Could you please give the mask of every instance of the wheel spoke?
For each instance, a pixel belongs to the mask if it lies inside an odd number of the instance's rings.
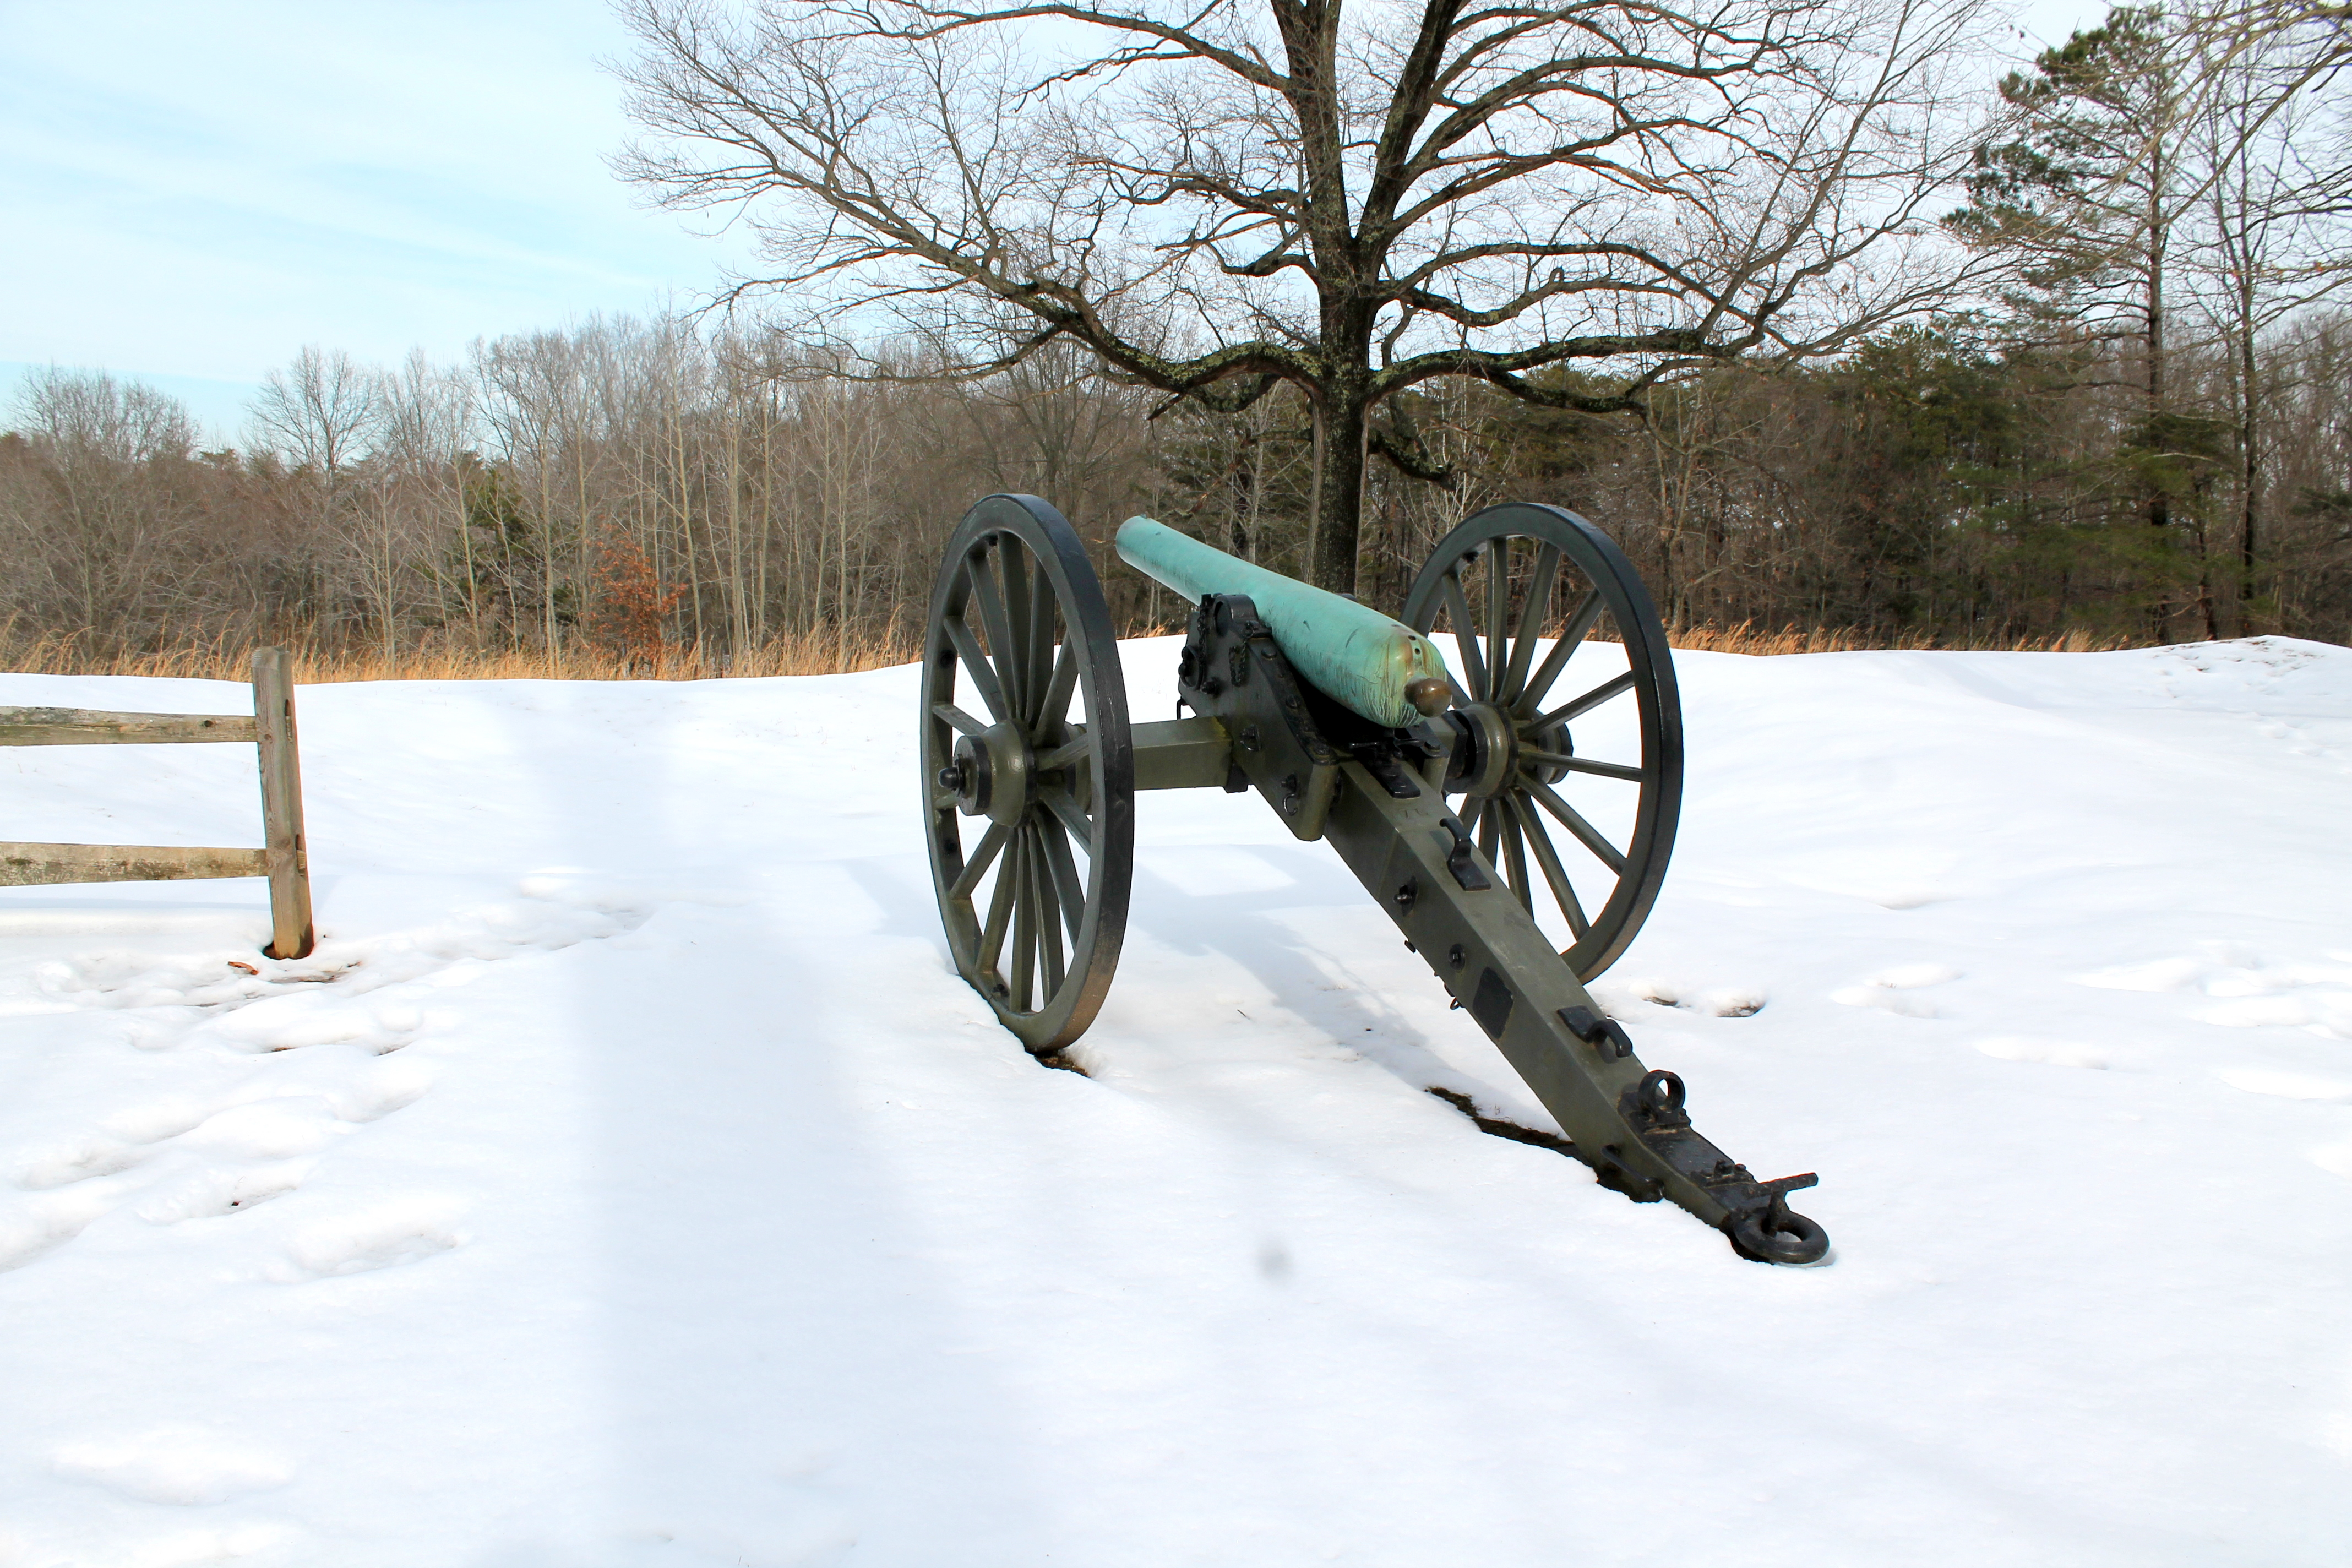
[[[1526,679],[1561,560],[1559,548],[1547,542],[1540,546],[1535,572],[1518,623],[1507,671],[1496,695],[1496,702],[1507,704],[1514,700]]]
[[[1018,721],[1024,693],[1017,642],[1011,627],[1005,600],[999,589],[992,554],[984,550],[971,563],[972,596],[979,601],[990,654],[1007,703],[1004,718]],[[1003,550],[997,558],[1009,558],[1010,549]]]
[[[1502,841],[1507,865],[1507,879],[1524,908],[1532,914],[1532,891],[1522,835],[1515,804],[1507,798],[1497,798],[1498,814],[1502,819]]]
[[[1034,579],[1029,644],[1025,653],[1028,689],[1035,700],[1026,718],[1033,732],[1045,719],[1044,706],[1050,694],[1055,654],[1055,633],[1058,602],[1042,555],[1034,559]]]
[[[1478,820],[1487,805],[1489,797],[1482,796],[1468,796],[1456,815],[1466,833],[1474,831]]]
[[[1035,755],[1032,763],[1033,776],[1056,773],[1087,757],[1091,748],[1091,738],[1082,730],[1076,735],[1048,751]]]
[[[1587,820],[1547,784],[1534,781],[1528,790],[1533,798],[1553,815],[1591,852],[1614,873],[1622,876],[1627,864],[1625,857]]]
[[[997,970],[1017,889],[1018,869],[1017,855],[1005,854],[993,888],[978,956],[978,968],[982,971]]]
[[[1080,935],[1085,911],[1085,885],[1077,874],[1066,836],[1057,819],[1043,816],[1037,822],[1039,836],[1056,892],[1061,916],[1075,948]]]
[[[1520,815],[1529,847],[1551,890],[1554,899],[1567,918],[1574,939],[1582,940],[1591,925],[1538,815],[1523,807]]]
[[[1523,713],[1540,701],[1604,611],[1605,605],[1598,591],[1590,591],[1539,667],[1515,697],[1512,705],[1515,710]]]
[[[1077,805],[1071,793],[1066,788],[1051,787],[1039,791],[1039,799],[1053,814],[1077,846],[1091,858],[1095,852],[1092,824]]]
[[[1010,869],[1017,883],[1013,922],[1012,989],[1011,1005],[1015,1012],[1028,1012],[1034,976],[1038,925],[1034,879],[1031,859],[1032,838],[1026,832],[1017,833],[1010,858]]]
[[[1006,607],[1008,643],[998,662],[1008,673],[1008,684],[1017,692],[1016,713],[1024,725],[1034,720],[1032,705],[1042,694],[1030,664],[1034,644],[1036,606],[1032,594],[1033,581],[1027,553],[1008,536],[1000,544],[1000,577]]]
[[[1497,798],[1487,811],[1482,814],[1476,831],[1478,848],[1489,864],[1500,869],[1499,838],[1503,812],[1501,800]]]
[[[1062,987],[1066,973],[1062,942],[1063,919],[1059,899],[1045,851],[1045,836],[1054,825],[1043,820],[1031,823],[1029,853],[1035,870],[1034,884],[1038,911],[1036,930],[1044,970],[1044,983],[1038,1002],[1042,1009]]]
[[[950,889],[950,898],[956,900],[968,899],[982,875],[1003,847],[1007,836],[1007,830],[1000,824],[992,823],[967,859],[961,871]]]
[[[989,726],[963,711],[952,703],[940,702],[932,705],[932,715],[963,733],[975,737],[984,735]]]
[[[1629,670],[1558,708],[1542,714],[1533,721],[1530,727],[1539,731],[1557,723],[1573,719],[1633,688],[1637,678],[1635,672]]]
[[[1518,755],[1525,760],[1563,768],[1574,772],[1628,782],[1643,783],[1650,777],[1645,769],[1636,766],[1597,761],[1523,745]]]
[[[1510,593],[1510,536],[1494,539],[1487,547],[1487,594],[1488,648],[1486,667],[1488,679],[1487,700],[1500,702],[1503,699],[1502,682],[1506,666],[1507,635]]]
[[[1444,575],[1443,584],[1447,608],[1473,700],[1483,700],[1486,695],[1486,679],[1485,661],[1479,648],[1475,626],[1459,574],[1459,563]]]
[[[1045,671],[1038,667],[1034,654],[1040,619],[1051,623],[1054,601],[1050,583],[1040,597],[1032,558],[1026,549],[1016,549],[1009,537],[1003,548],[1001,574],[1007,606],[1010,646],[1003,663],[1009,663],[1016,672],[1015,680],[1021,694],[1020,716],[1024,727],[1034,723],[1037,707],[1043,702]]]
[[[994,668],[969,626],[961,616],[947,616],[941,624],[954,646],[961,660],[985,704],[999,721],[1010,721],[1011,710]]]
[[[1077,653],[1075,642],[1066,635],[1056,655],[1039,711],[1033,719],[1032,740],[1045,740],[1049,727],[1060,722],[1066,714],[1079,675]]]

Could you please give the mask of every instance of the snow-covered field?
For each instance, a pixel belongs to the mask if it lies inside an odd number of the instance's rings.
[[[1700,1130],[1763,1174],[1819,1170],[1802,1202],[1837,1244],[1827,1268],[1759,1267],[1671,1205],[1633,1205],[1555,1153],[1489,1137],[1423,1089],[1438,1084],[1538,1127],[1542,1113],[1322,845],[1294,844],[1256,800],[1202,791],[1142,798],[1133,927],[1108,1008],[1076,1051],[1092,1078],[1034,1066],[945,964],[915,807],[912,670],[790,681],[322,686],[299,695],[321,946],[311,961],[270,963],[258,881],[0,890],[0,1564],[138,1568],[201,1563],[488,1568],[1274,1564],[2327,1565],[2352,1562],[2352,649],[2269,640],[2105,655],[1683,656],[1693,781],[1668,890],[1640,942],[1598,987],[1651,1062],[1683,1073]],[[0,751],[8,838],[257,843],[251,751],[229,746]],[[0,677],[0,703],[248,711],[243,689],[214,683]],[[1169,710],[1173,643],[1128,648],[1138,715]]]

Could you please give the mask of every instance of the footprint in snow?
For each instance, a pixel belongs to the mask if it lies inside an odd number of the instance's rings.
[[[69,1189],[36,1203],[19,1205],[14,1212],[0,1213],[0,1272],[6,1272],[34,1261],[72,1239],[113,1205],[110,1201],[79,1189]]]
[[[2352,998],[2299,995],[2261,995],[2234,1000],[2199,1011],[2195,1016],[2200,1021],[2229,1027],[2309,1027],[2320,1032],[2352,1037],[2352,1006],[2340,1005]]]
[[[146,1159],[146,1152],[111,1138],[91,1135],[31,1151],[21,1159],[15,1173],[17,1186],[35,1191],[53,1189],[128,1170]]]
[[[333,963],[318,960],[276,961],[239,949],[163,956],[119,949],[45,963],[35,972],[37,984],[50,996],[84,1006],[128,1010],[159,1008],[233,1009],[287,993],[294,987],[333,984],[361,966],[357,958]]]
[[[2352,1040],[2352,953],[2331,952],[2319,962],[2272,962],[2238,943],[2208,943],[2202,954],[2177,956],[2112,967],[2076,976],[2076,983],[2095,988],[2147,992],[2196,992],[2220,1000],[2192,1015],[2200,1021],[2229,1027],[2294,1027],[2323,1036]]]
[[[250,1160],[276,1160],[319,1153],[346,1129],[333,1104],[325,1095],[312,1093],[278,1096],[236,1105],[214,1115],[181,1136],[182,1145],[213,1155]]]
[[[388,1054],[411,1042],[423,1019],[415,1007],[373,1007],[315,993],[276,996],[262,1000],[205,1026],[205,1032],[245,1050],[261,1054],[297,1049],[314,1045],[350,1042],[364,1046],[379,1054]]]
[[[1697,1012],[1718,1017],[1739,1018],[1752,1016],[1765,1006],[1769,997],[1762,988],[1741,986],[1693,987],[1657,978],[1641,978],[1592,988],[1610,1016],[1622,1017],[1632,1011],[1634,1002]]]
[[[2083,1042],[2029,1036],[2005,1035],[1971,1041],[1975,1050],[1999,1060],[2105,1070],[2114,1065],[2110,1052]]]
[[[118,949],[43,965],[36,973],[40,989],[53,998],[83,1006],[138,1010],[195,1009],[215,1018],[252,1012],[280,1020],[307,1012],[323,1020],[311,1034],[326,1038],[359,1037],[333,1031],[356,1024],[356,1016],[337,1013],[350,996],[436,975],[459,966],[554,951],[625,934],[644,924],[653,911],[637,901],[543,878],[526,882],[519,897],[459,910],[431,925],[346,942],[329,936],[310,959],[281,962],[234,950],[163,956]],[[298,1029],[264,1050],[320,1042]],[[166,1049],[177,1040],[168,1028],[142,1043]],[[248,1021],[247,1032],[261,1035],[269,1026]]]
[[[2074,983],[2094,988],[2152,993],[2185,989],[2200,982],[2215,966],[2210,960],[2183,956],[2116,966],[2075,976]]]
[[[256,1095],[250,1079],[235,1090],[243,1099],[207,1101],[187,1094],[124,1108],[102,1119],[100,1131],[36,1149],[20,1161],[15,1173],[17,1187],[58,1195],[0,1216],[0,1271],[20,1266],[70,1240],[91,1222],[128,1202],[143,1220],[163,1226],[238,1213],[295,1190],[316,1163],[311,1157],[348,1132],[416,1102],[433,1084],[431,1069],[386,1064],[359,1073],[306,1071],[311,1081],[289,1092]],[[135,1170],[153,1159],[164,1169],[162,1181],[102,1181]],[[194,1169],[172,1170],[173,1153],[184,1168],[190,1155],[202,1162]]]
[[[1889,967],[1866,977],[1861,984],[1840,988],[1831,994],[1831,999],[1845,1005],[1874,1007],[1903,1016],[1931,1018],[1943,1016],[1928,999],[1909,994],[1916,990],[1960,979],[1962,973],[1947,965],[1921,963]]]
[[[168,1505],[204,1506],[284,1485],[291,1479],[291,1468],[277,1456],[196,1428],[166,1427],[127,1437],[86,1440],[65,1444],[53,1452],[52,1469],[63,1479],[94,1484],[139,1501]]]
[[[2352,1078],[2242,1066],[2218,1068],[2216,1074],[2223,1082],[2244,1092],[2292,1100],[2342,1102],[2352,1101]]]
[[[552,883],[525,886],[520,898],[466,911],[436,923],[289,963],[216,952],[169,955],[111,951],[45,966],[39,983],[52,996],[79,1006],[136,1012],[131,1041],[144,1050],[170,1050],[202,1040],[292,1064],[263,1079],[219,1075],[218,1093],[187,1092],[122,1107],[98,1119],[98,1130],[26,1154],[10,1173],[18,1188],[44,1195],[0,1212],[0,1271],[45,1256],[125,1202],[149,1222],[166,1226],[236,1213],[295,1190],[313,1160],[345,1133],[416,1101],[430,1085],[431,1072],[359,1071],[338,1047],[379,1056],[398,1050],[445,1016],[394,996],[358,997],[413,980],[430,985],[481,963],[623,935],[650,918],[642,901]],[[397,1210],[306,1231],[291,1244],[281,1277],[305,1279],[365,1271],[415,1261],[457,1247],[462,1239],[441,1216]],[[121,1177],[169,1149],[179,1158],[156,1162],[162,1176]]]
[[[15,1172],[16,1186],[36,1194],[0,1210],[0,1273],[19,1268],[71,1240],[86,1227],[112,1210],[140,1185],[138,1179],[108,1180],[137,1168],[147,1158],[148,1151],[94,1133],[31,1150],[20,1161]]]
[[[247,1210],[296,1190],[309,1172],[310,1162],[245,1173],[206,1168],[168,1184],[138,1205],[132,1212],[152,1225],[175,1225],[190,1220],[226,1216]]]
[[[453,1225],[452,1205],[414,1200],[394,1203],[309,1227],[289,1240],[286,1256],[297,1272],[278,1271],[281,1282],[353,1274],[418,1262],[460,1247],[466,1238]]]

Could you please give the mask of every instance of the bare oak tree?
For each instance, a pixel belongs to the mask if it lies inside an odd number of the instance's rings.
[[[28,375],[17,398],[17,426],[39,459],[44,482],[34,495],[0,495],[0,542],[11,563],[6,609],[59,621],[106,647],[133,644],[168,621],[179,589],[173,555],[187,525],[186,507],[171,482],[173,470],[185,467],[196,432],[184,405],[152,387],[98,373],[48,367]]]
[[[1367,456],[1441,483],[1451,476],[1417,437],[1398,394],[1438,377],[1471,377],[1532,404],[1605,412],[1636,407],[1660,377],[1731,357],[1816,355],[1948,298],[1953,254],[1920,239],[1926,206],[1969,141],[1942,107],[1979,0],[1139,0],[1132,6],[885,0],[622,0],[640,47],[619,69],[645,136],[618,166],[674,208],[737,210],[759,238],[765,268],[722,296],[783,311],[779,326],[858,361],[857,342],[911,330],[972,376],[1006,369],[1057,341],[1082,344],[1113,376],[1228,412],[1293,384],[1311,409],[1316,458],[1309,574],[1327,587],[1352,589]]]
[[[314,468],[332,483],[368,444],[377,427],[383,410],[381,378],[376,372],[355,362],[347,352],[304,345],[288,369],[269,372],[249,409],[250,432],[257,445],[279,452],[295,465]]]
[[[2189,139],[2203,173],[2203,234],[2192,258],[2215,345],[2223,350],[2237,449],[2237,620],[2241,636],[2253,628],[2261,573],[2257,527],[2263,497],[2270,403],[2285,389],[2267,385],[2261,365],[2263,341],[2316,303],[2352,287],[2352,119],[2337,83],[2352,77],[2352,6],[2311,5],[2292,0],[2222,0],[2189,15],[2181,40],[2201,91]]]

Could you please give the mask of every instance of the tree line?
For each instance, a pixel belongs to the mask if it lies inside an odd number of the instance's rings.
[[[200,450],[184,407],[137,382],[58,370],[30,377],[0,439],[7,635],[75,640],[95,658],[194,642],[271,637],[385,654],[436,645],[567,651],[691,645],[716,666],[788,638],[866,656],[912,644],[945,534],[971,499],[1000,489],[1044,494],[1078,524],[1129,628],[1168,625],[1178,607],[1108,556],[1117,522],[1144,510],[1253,559],[1393,605],[1436,537],[1485,503],[1538,499],[1583,510],[1621,540],[1677,627],[1822,628],[1915,642],[1994,644],[2077,630],[2147,640],[2272,632],[2352,641],[2352,320],[2335,297],[2352,278],[2352,137],[2342,88],[2352,29],[2342,6],[2258,0],[2176,14],[2126,7],[2008,77],[1945,164],[1899,158],[1958,13],[1880,53],[1916,73],[1857,106],[1817,63],[1821,25],[1768,6],[1657,29],[1653,7],[1589,6],[1581,47],[1619,49],[1609,80],[1675,74],[1637,46],[1774,60],[1773,105],[1845,106],[1840,138],[1760,136],[1745,110],[1679,142],[1604,134],[1566,163],[1495,161],[1510,114],[1559,117],[1551,75],[1496,88],[1477,156],[1433,166],[1476,176],[1446,213],[1454,251],[1411,249],[1412,137],[1393,146],[1385,221],[1369,216],[1339,135],[1328,210],[1275,179],[1318,153],[1315,94],[1213,29],[1162,43],[1241,81],[1226,100],[1154,100],[1192,164],[1154,153],[1098,101],[1051,116],[1000,202],[961,213],[972,255],[940,237],[928,166],[871,188],[819,190],[770,237],[790,278],[744,280],[706,318],[605,319],[478,343],[461,363],[373,366],[314,347],[267,378],[236,449]],[[676,191],[698,177],[684,146],[818,83],[835,107],[856,101],[851,58],[937,60],[982,13],[858,8],[849,54],[797,10],[767,32],[715,33],[716,6],[646,5],[638,113],[673,139],[634,172]],[[1271,191],[1252,225],[1186,230],[1158,275],[1103,241],[1115,209],[1244,200],[1252,177]],[[1576,185],[1631,176],[1670,186],[1674,234],[1747,221],[1737,246],[1665,254],[1651,213]],[[1444,87],[1446,49],[1491,62],[1493,42],[1435,28],[1413,101],[1389,100],[1390,121],[1460,106],[1470,75]],[[1806,295],[1869,246],[1897,243],[1898,277]],[[1005,221],[1076,146],[1098,184]],[[1532,173],[1551,180],[1541,234],[1484,192]],[[1776,205],[1739,207],[1731,153],[1786,175]],[[835,255],[845,220],[807,226],[807,202],[899,230]],[[883,331],[848,299],[827,291],[848,275],[898,313]],[[1635,83],[1613,108],[1689,109],[1664,86]],[[1339,60],[1332,35],[1282,35],[1296,61]],[[934,127],[972,157],[968,102]],[[1244,153],[1273,128],[1290,141],[1255,175]],[[1728,66],[1706,79],[1714,94],[1764,89]],[[1798,187],[1854,209],[1807,219]],[[1265,290],[1286,269],[1307,279],[1289,303]],[[901,131],[908,159],[946,143]],[[1903,195],[1854,207],[1870,180]],[[1622,331],[1591,331],[1601,299]],[[1370,302],[1332,314],[1343,285]],[[761,142],[771,175],[793,153]]]
[[[686,321],[613,319],[481,342],[463,365],[362,366],[343,353],[309,348],[268,380],[250,407],[244,448],[198,451],[186,409],[152,388],[100,374],[52,370],[31,376],[0,448],[0,518],[12,554],[4,609],[16,637],[77,635],[101,654],[221,638],[290,637],[324,648],[362,646],[386,651],[434,643],[548,650],[617,641],[696,644],[719,658],[783,637],[835,637],[846,648],[904,639],[926,595],[939,541],[970,499],[1003,488],[1058,493],[1081,516],[1131,495],[1147,432],[1133,397],[1082,380],[1045,385],[1034,371],[991,386],[867,384],[790,374],[750,339],[704,333]]]

